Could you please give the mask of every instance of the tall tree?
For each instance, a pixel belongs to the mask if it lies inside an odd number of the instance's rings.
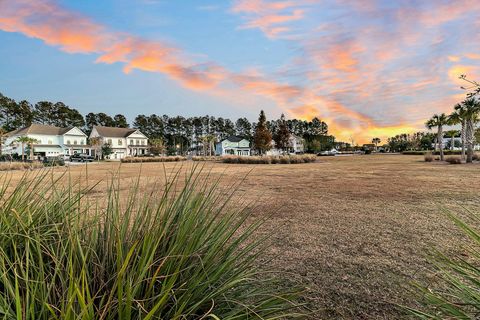
[[[249,139],[251,136],[252,129],[252,125],[247,118],[238,118],[235,124],[235,134]]]
[[[467,158],[466,162],[470,164],[473,160],[474,147],[475,139],[474,132],[475,134],[475,124],[479,121],[480,107],[480,102],[473,97],[462,102],[462,106],[465,108],[466,114],[466,127],[465,132],[466,138]]]
[[[129,125],[125,116],[121,114],[116,114],[113,119],[114,121],[115,127],[124,128],[128,128],[129,126]]]
[[[461,149],[462,147],[461,156],[464,161],[465,160],[466,152],[465,154],[466,148],[465,150],[466,144],[466,120],[467,114],[465,108],[460,104],[456,104],[454,107],[454,111],[453,113],[449,115],[449,125],[454,125],[461,124]]]
[[[379,150],[378,149],[378,145],[381,141],[381,139],[377,137],[375,138],[374,139],[373,137],[372,142],[375,146],[375,151]]]
[[[444,162],[443,141],[443,126],[448,125],[448,118],[444,113],[440,114],[440,115],[436,114],[430,119],[426,122],[426,127],[429,129],[433,129],[431,128],[437,127],[438,131],[437,132],[437,143],[439,147],[440,155],[440,160]]]
[[[274,135],[274,139],[276,148],[282,150],[282,152],[285,152],[289,146],[290,142],[290,132],[287,125],[284,114],[282,114],[278,122],[277,129]]]
[[[272,137],[271,133],[267,127],[266,118],[265,114],[263,110],[261,110],[258,121],[255,131],[254,138],[254,145],[258,152],[262,155],[267,151],[271,149],[271,145]]]
[[[34,122],[46,125],[53,125],[54,120],[56,115],[56,110],[53,103],[48,101],[40,101],[35,104],[33,118]]]
[[[454,150],[455,144],[455,137],[458,135],[459,131],[457,130],[449,130],[444,132],[445,136],[450,138],[450,142],[449,146],[451,151]],[[450,124],[450,116],[449,118],[449,126]]]

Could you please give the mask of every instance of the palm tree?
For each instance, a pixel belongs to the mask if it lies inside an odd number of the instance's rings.
[[[381,141],[381,139],[377,137],[372,139],[372,143],[375,144],[375,151],[379,150],[378,149],[378,145]]]
[[[8,132],[1,127],[0,128],[0,155],[2,155],[2,148],[5,136],[6,136],[7,133]]]
[[[454,111],[451,115],[450,113],[449,119],[450,125],[462,124],[461,125],[461,131],[462,151],[462,159],[465,160],[465,154],[466,138],[465,134],[466,126],[466,111],[464,107],[460,104],[456,104],[454,107]]]
[[[448,125],[448,119],[444,112],[443,114],[438,115],[438,114],[433,115],[431,119],[429,119],[426,123],[426,127],[429,129],[436,127],[438,128],[437,137],[437,142],[439,147],[440,155],[440,160],[444,162],[443,143],[443,127],[444,125]]]
[[[467,153],[467,158],[466,162],[470,164],[473,160],[473,150],[475,137],[474,136],[474,129],[475,123],[479,121],[480,107],[480,102],[474,98],[470,98],[462,102],[462,106],[465,108],[466,124],[466,130],[465,130]]]
[[[34,154],[33,146],[36,142],[37,144],[39,140],[25,136],[19,136],[14,142],[21,143],[22,147],[22,161],[26,160],[25,159],[25,146],[28,145],[30,150],[30,158],[32,161],[33,157],[33,152]]]
[[[449,130],[445,132],[445,136],[450,137],[450,150],[452,150],[453,152],[455,141],[455,137],[458,133],[458,130]],[[450,120],[450,116],[448,120],[449,121],[449,125],[453,125],[452,124]]]

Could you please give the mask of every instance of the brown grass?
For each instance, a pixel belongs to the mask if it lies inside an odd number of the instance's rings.
[[[220,157],[216,156],[193,156],[192,159],[194,161],[219,161],[220,159]]]
[[[258,236],[271,234],[271,244],[266,255],[260,258],[262,263],[267,262],[274,268],[281,270],[285,284],[298,283],[306,287],[306,301],[313,312],[312,319],[399,319],[405,317],[395,305],[416,306],[405,286],[412,280],[432,279],[426,268],[425,251],[433,246],[444,251],[457,251],[463,240],[462,236],[441,212],[443,206],[461,213],[464,207],[477,210],[480,206],[480,190],[471,186],[480,169],[480,162],[469,165],[452,166],[439,162],[425,163],[422,156],[382,155],[360,156],[324,157],[322,161],[295,166],[279,164],[273,166],[241,164],[236,165],[213,162],[205,163],[204,175],[209,174],[212,182],[223,175],[221,187],[229,188],[231,182],[246,178],[238,190],[240,196],[234,200],[235,206],[245,201],[252,203],[253,216],[250,221],[267,218]],[[73,179],[82,175],[83,182],[88,167],[88,183],[101,182],[89,196],[104,200],[108,177],[120,167],[119,176],[122,182],[122,190],[126,191],[141,171],[141,182],[149,187],[164,178],[164,167],[168,174],[179,169],[187,171],[194,162],[132,164],[105,163],[84,165],[67,168],[53,168],[54,172],[69,171]],[[16,181],[23,173],[14,171],[11,178]]]
[[[24,162],[0,162],[0,171],[22,170],[34,169],[43,167],[43,164],[40,162],[30,162],[32,163]]]

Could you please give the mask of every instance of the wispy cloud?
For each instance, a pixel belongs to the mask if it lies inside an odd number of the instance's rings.
[[[236,0],[231,10],[234,13],[240,14],[245,21],[246,22],[239,27],[243,29],[248,29],[259,28],[268,38],[275,38],[281,35],[288,33],[293,29],[287,23],[300,20],[305,16],[305,9],[301,8],[306,5],[305,1],[279,1],[257,0]]]

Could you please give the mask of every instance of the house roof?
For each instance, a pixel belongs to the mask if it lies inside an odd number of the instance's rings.
[[[99,135],[103,137],[123,138],[127,137],[136,131],[137,131],[137,129],[127,128],[107,127],[101,126],[94,126],[94,129],[96,129]]]
[[[245,139],[245,138],[238,136],[232,135],[228,137],[224,140],[227,140],[231,142],[239,142]]]
[[[62,128],[48,125],[36,124],[31,124],[30,126],[22,128],[12,131],[7,134],[9,136],[26,135],[30,134],[51,135],[62,135],[71,130],[74,127]]]

